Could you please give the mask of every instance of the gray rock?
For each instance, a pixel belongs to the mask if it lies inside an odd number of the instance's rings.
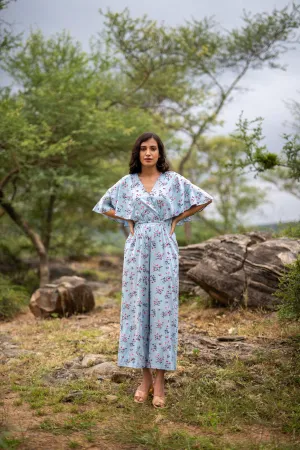
[[[104,362],[99,364],[98,364],[87,369],[86,368],[86,373],[92,374],[103,375],[111,375],[114,371],[118,371],[119,369],[117,365],[113,362]]]
[[[36,290],[31,297],[29,307],[32,313],[37,317],[45,318],[55,314],[60,317],[65,316],[69,316],[76,313],[82,313],[87,312],[93,309],[95,305],[95,301],[92,289],[85,282],[84,278],[78,277],[77,276],[69,277],[65,276],[46,285]]]
[[[63,397],[61,401],[64,402],[72,402],[77,399],[82,397],[83,395],[83,391],[79,390],[75,390],[70,392],[64,397]]]
[[[109,394],[105,396],[105,398],[109,403],[113,403],[117,402],[118,398],[116,395]]]
[[[114,372],[111,377],[111,381],[115,382],[116,383],[121,383],[127,380],[127,379],[131,379],[133,378],[129,373],[121,372]]]
[[[272,295],[278,287],[278,280],[284,269],[284,264],[295,261],[300,251],[300,240],[294,240],[286,238],[272,239],[269,234],[250,232],[249,233],[218,236],[200,244],[195,244],[180,248],[179,267],[181,292],[187,289],[193,290],[197,284],[203,289],[217,302],[226,305],[243,305],[247,306],[273,308],[278,304],[278,299]]]
[[[83,357],[83,359],[80,365],[84,368],[87,368],[101,363],[106,362],[107,357],[106,359],[105,355],[101,354],[88,354]]]

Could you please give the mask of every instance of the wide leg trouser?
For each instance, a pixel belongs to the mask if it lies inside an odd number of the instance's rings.
[[[129,234],[125,244],[122,280],[122,297],[120,317],[120,333],[118,355],[118,365],[137,368],[153,368],[169,370],[176,370],[178,335],[178,305],[179,283],[178,256],[178,246],[175,233],[170,236],[171,220],[158,222],[136,222],[134,229],[134,235]]]

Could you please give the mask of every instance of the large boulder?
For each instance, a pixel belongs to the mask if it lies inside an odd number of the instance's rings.
[[[229,234],[216,237],[202,243],[179,248],[180,292],[187,292],[192,290],[198,285],[207,292],[217,302],[225,305],[238,304],[256,307],[262,306],[271,309],[278,303],[278,299],[272,295],[278,287],[278,280],[284,269],[285,264],[293,262],[300,252],[300,240],[294,240],[286,238],[272,239],[268,233],[250,232],[243,234]]]
[[[36,290],[31,297],[29,305],[30,310],[35,316],[44,318],[49,317],[53,314],[60,316],[69,316],[75,313],[82,313],[87,312],[93,309],[95,305],[94,295],[90,286],[86,283],[85,279],[77,276],[68,277],[66,276],[53,281],[50,283]]]

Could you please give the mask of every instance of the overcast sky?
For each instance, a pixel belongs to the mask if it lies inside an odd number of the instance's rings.
[[[120,12],[127,6],[134,18],[145,14],[159,22],[163,21],[167,25],[178,25],[193,17],[197,19],[214,16],[221,26],[228,29],[240,26],[243,9],[254,13],[266,11],[270,12],[275,8],[281,8],[292,3],[284,0],[254,0],[250,2],[246,0],[210,0],[205,2],[193,0],[152,0],[147,2],[139,0],[50,0],[18,0],[9,5],[8,9],[1,14],[8,22],[13,23],[16,31],[24,31],[26,37],[31,29],[41,29],[47,37],[66,28],[82,44],[84,49],[88,50],[90,37],[102,30],[102,20],[98,12],[99,8],[106,11],[108,7],[115,12]],[[295,50],[291,51],[280,61],[288,66],[286,71],[264,69],[263,71],[249,72],[242,82],[240,86],[250,88],[249,92],[236,94],[234,100],[225,108],[221,117],[226,123],[214,133],[224,134],[231,133],[235,128],[240,112],[244,110],[244,117],[252,119],[259,115],[265,118],[263,127],[265,142],[271,151],[279,151],[283,142],[280,136],[284,132],[292,132],[284,123],[291,120],[290,113],[283,100],[296,99],[300,100],[300,46]],[[277,221],[300,220],[300,201],[289,194],[277,191],[274,187],[266,184],[269,194],[268,198],[269,202],[249,216],[248,223],[267,223]]]

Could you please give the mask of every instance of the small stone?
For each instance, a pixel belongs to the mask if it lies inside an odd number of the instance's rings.
[[[228,334],[233,335],[231,334],[236,334],[237,332],[237,328],[233,327],[232,327],[228,330]]]
[[[103,363],[106,360],[105,355],[99,354],[88,354],[84,356],[82,361],[81,364],[82,367],[85,368],[89,367],[94,366],[97,364]]]
[[[91,367],[90,366],[87,370],[87,372],[93,374],[106,375],[110,375],[114,372],[119,370],[118,366],[115,363],[111,362],[104,362]]]
[[[72,367],[74,369],[81,369],[82,367],[80,363],[74,363]]]
[[[127,380],[128,379],[132,379],[132,376],[130,374],[123,372],[114,372],[111,377],[111,381],[112,381],[116,383],[121,383]]]
[[[83,391],[79,390],[75,390],[73,391],[72,391],[64,397],[61,401],[64,402],[71,402],[78,398],[81,398],[83,394]]]
[[[109,394],[105,396],[105,398],[109,403],[113,403],[117,402],[118,398],[116,395]]]

